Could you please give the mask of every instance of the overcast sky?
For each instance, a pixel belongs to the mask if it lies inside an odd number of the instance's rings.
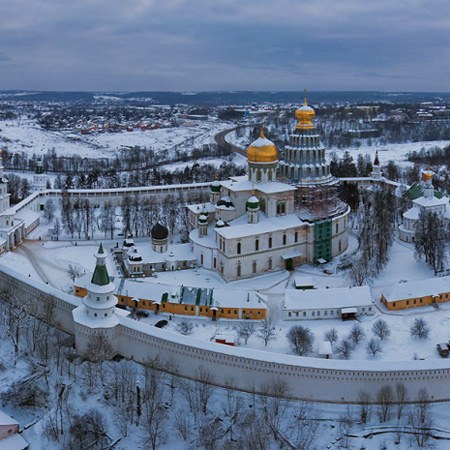
[[[444,0],[250,0],[0,0],[0,89],[141,91],[146,90],[302,90],[312,90],[450,91],[450,0]]]

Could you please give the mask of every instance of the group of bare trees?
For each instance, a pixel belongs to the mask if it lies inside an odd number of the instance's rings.
[[[130,234],[134,236],[149,236],[152,228],[158,221],[166,225],[172,234],[178,230],[182,233],[182,238],[187,238],[186,234],[187,230],[186,225],[187,218],[185,204],[194,201],[204,201],[208,198],[206,194],[189,194],[185,196],[181,194],[169,194],[162,198],[155,196],[141,198],[137,195],[128,194],[123,197],[119,207],[107,201],[100,208],[96,208],[92,202],[87,199],[74,201],[67,192],[63,192],[60,213],[60,222],[53,201],[46,203],[44,212],[48,221],[54,220],[53,225],[53,233],[58,239],[63,229],[72,238],[92,239],[96,231],[104,233],[105,238],[113,239],[119,233],[126,236]]]
[[[414,398],[409,395],[407,387],[402,383],[398,383],[393,386],[389,385],[382,385],[373,398],[366,390],[359,393],[359,411],[356,420],[364,424],[368,423],[371,419],[373,409],[380,423],[393,422],[395,423],[396,430],[391,430],[394,434],[394,441],[396,445],[400,444],[402,437],[410,438],[419,448],[428,447],[432,434],[433,420],[431,406],[431,399],[426,389],[420,389]]]

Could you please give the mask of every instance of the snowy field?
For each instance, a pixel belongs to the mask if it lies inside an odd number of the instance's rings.
[[[183,125],[173,128],[165,128],[153,130],[116,133],[102,133],[90,135],[82,135],[78,133],[49,131],[43,130],[34,120],[20,119],[16,120],[0,121],[0,145],[5,146],[11,152],[25,152],[31,156],[33,154],[42,155],[53,149],[55,150],[57,155],[78,155],[82,157],[113,157],[121,148],[134,146],[151,147],[157,152],[175,151],[176,147],[180,149],[186,148],[190,149],[205,144],[213,143],[215,134],[230,126],[220,122],[201,122],[190,125]]]

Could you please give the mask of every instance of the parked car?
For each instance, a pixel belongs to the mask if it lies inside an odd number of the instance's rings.
[[[162,328],[168,325],[168,321],[164,319],[159,321],[155,324],[155,327]]]
[[[436,347],[438,352],[439,353],[441,357],[448,357],[449,353],[449,344],[447,343],[438,343]]]

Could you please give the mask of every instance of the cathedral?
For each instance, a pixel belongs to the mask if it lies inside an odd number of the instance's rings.
[[[259,137],[247,148],[248,172],[247,176],[233,177],[225,181],[214,181],[210,187],[210,199],[208,203],[188,206],[189,239],[198,265],[218,272],[225,280],[231,281],[285,269],[289,270],[304,263],[319,263],[328,262],[348,248],[348,221],[349,207],[338,198],[337,192],[338,180],[331,175],[325,152],[313,122],[315,111],[304,100],[304,104],[296,111],[297,124],[281,159],[276,145],[266,137],[262,129]]]

